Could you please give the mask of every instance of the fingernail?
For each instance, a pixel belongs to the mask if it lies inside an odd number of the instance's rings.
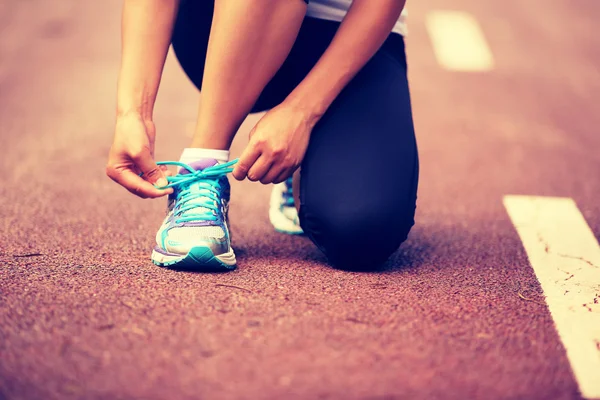
[[[164,187],[168,185],[168,182],[166,178],[159,178],[156,182],[159,187]]]

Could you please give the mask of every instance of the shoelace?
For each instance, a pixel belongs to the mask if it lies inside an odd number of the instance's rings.
[[[157,162],[157,165],[173,165],[178,166],[187,170],[190,174],[171,176],[167,177],[169,184],[159,189],[165,189],[171,187],[177,190],[175,217],[179,217],[174,221],[177,223],[202,220],[203,221],[216,221],[220,212],[220,202],[219,197],[221,186],[219,182],[220,178],[233,171],[232,166],[237,163],[238,158],[227,163],[219,164],[200,170],[195,170],[185,163],[171,161],[161,162]],[[186,212],[197,208],[203,208],[204,212],[196,212],[183,215]]]
[[[293,177],[289,177],[285,182],[286,188],[286,190],[283,195],[284,197],[284,205],[288,207],[294,207],[293,186]]]

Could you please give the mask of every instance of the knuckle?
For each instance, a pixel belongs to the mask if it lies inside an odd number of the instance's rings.
[[[273,156],[278,157],[280,157],[284,155],[285,153],[285,149],[280,147],[274,147],[271,152]]]
[[[135,162],[139,162],[142,158],[142,157],[141,153],[136,152],[132,152],[130,155],[131,159]]]
[[[248,172],[249,168],[249,167],[246,163],[242,162],[239,162],[237,165],[238,169],[243,172],[245,173]]]
[[[130,152],[130,156],[133,160],[138,161],[143,158],[145,153],[143,149],[136,149]]]
[[[152,178],[156,176],[157,175],[159,175],[161,170],[157,167],[155,167],[145,172],[144,175],[149,178]]]
[[[286,167],[284,168],[289,168],[294,167],[295,163],[294,159],[292,157],[288,156],[287,156],[283,159],[282,164]]]

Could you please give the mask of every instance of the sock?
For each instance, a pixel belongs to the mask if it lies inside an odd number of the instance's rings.
[[[183,163],[189,164],[203,158],[211,158],[216,159],[219,164],[225,163],[229,161],[229,150],[208,149],[204,148],[185,148],[182,153],[179,161]]]

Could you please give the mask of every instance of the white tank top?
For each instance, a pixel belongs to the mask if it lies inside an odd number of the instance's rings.
[[[310,17],[340,22],[342,21],[351,5],[353,0],[310,0],[308,6],[306,15]],[[407,13],[405,8],[392,30],[392,31],[400,34],[404,36],[407,34],[406,17]]]

